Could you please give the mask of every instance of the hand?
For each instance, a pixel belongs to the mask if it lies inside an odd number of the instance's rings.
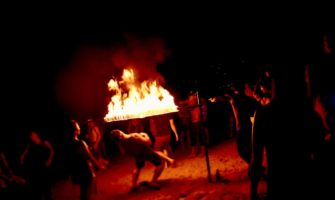
[[[233,102],[233,99],[231,95],[227,94],[224,95],[232,105]]]
[[[50,166],[52,162],[52,160],[47,160],[49,161],[46,161],[45,165],[46,167],[50,167]]]
[[[225,101],[225,98],[219,96],[217,97],[213,97],[208,99],[209,101],[213,103],[218,102]]]
[[[98,169],[101,170],[105,170],[106,168],[106,166],[100,163],[99,162]]]
[[[23,165],[24,164],[25,156],[23,154],[20,158],[20,164]]]
[[[209,101],[213,103],[217,102],[217,97],[212,97],[214,98],[209,98]]]
[[[330,141],[332,139],[332,135],[329,133],[326,134],[324,139],[326,140],[324,141]]]
[[[18,176],[14,175],[13,174],[13,178],[15,182],[22,185],[26,183],[26,180]]]

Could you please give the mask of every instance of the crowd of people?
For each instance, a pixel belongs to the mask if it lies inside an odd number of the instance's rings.
[[[267,183],[267,199],[283,199],[290,198],[294,199],[315,198],[326,199],[334,195],[330,184],[334,179],[334,156],[335,112],[334,93],[330,82],[325,75],[329,67],[335,66],[333,49],[328,45],[328,39],[325,35],[323,39],[322,59],[315,63],[301,62],[286,63],[285,69],[281,63],[271,63],[262,72],[255,84],[247,81],[234,85],[229,92],[209,100],[199,96],[198,92],[193,91],[188,94],[187,98],[178,102],[180,112],[150,117],[146,119],[133,119],[128,121],[127,127],[123,130],[118,128],[107,132],[107,138],[92,119],[86,120],[84,135],[79,122],[72,120],[69,132],[70,136],[66,142],[68,170],[72,182],[80,187],[80,199],[90,199],[96,186],[95,181],[96,171],[105,169],[109,162],[105,150],[105,139],[112,140],[118,144],[120,154],[126,153],[133,157],[135,161],[130,191],[135,192],[138,188],[138,182],[141,170],[147,161],[155,166],[151,182],[145,183],[156,190],[160,188],[158,180],[164,169],[169,166],[173,167],[179,164],[174,155],[179,143],[183,151],[190,150],[189,157],[204,156],[206,145],[210,144],[211,139],[210,118],[208,104],[216,102],[223,102],[228,105],[226,111],[229,115],[227,124],[230,136],[236,136],[237,151],[239,155],[249,166],[248,175],[251,181],[250,192],[252,200],[259,199],[258,186],[261,179],[265,179]],[[20,189],[32,199],[52,199],[50,176],[50,167],[53,163],[55,151],[51,142],[43,137],[38,131],[32,130],[29,134],[29,142],[23,150],[20,158],[20,162],[23,169],[20,175],[13,171],[7,161],[5,153],[0,148],[0,197],[9,194],[14,195],[13,191]]]
[[[32,130],[28,132],[28,142],[26,146],[22,151],[19,161],[20,166],[18,171],[15,173],[7,160],[5,153],[1,148],[0,153],[0,195],[1,199],[19,199],[25,197],[38,200],[49,200],[53,199],[52,188],[53,183],[52,174],[55,172],[51,168],[54,162],[54,158],[55,150],[51,142],[47,139],[38,131]],[[86,125],[86,132],[81,136],[81,129],[78,122],[72,119],[69,131],[68,141],[64,141],[66,152],[65,158],[62,160],[63,164],[68,169],[68,173],[73,183],[80,186],[80,199],[89,199],[94,189],[94,185],[95,171],[105,169],[108,163],[104,154],[103,145],[100,139],[102,136],[99,127],[94,123],[92,119],[88,119]]]

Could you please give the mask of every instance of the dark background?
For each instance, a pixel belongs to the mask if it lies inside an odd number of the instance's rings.
[[[83,116],[71,112],[60,104],[56,93],[57,87],[56,83],[61,73],[70,67],[75,54],[80,48],[93,46],[103,48],[112,46],[123,40],[126,32],[141,38],[157,37],[163,39],[170,54],[164,62],[157,65],[157,70],[162,74],[166,81],[165,86],[179,99],[183,99],[189,90],[197,90],[205,97],[220,95],[222,91],[231,81],[254,79],[266,65],[273,63],[283,63],[283,68],[287,62],[317,62],[322,46],[320,42],[323,34],[331,32],[332,24],[328,24],[327,17],[315,18],[307,13],[286,19],[281,15],[268,16],[272,10],[262,13],[257,17],[253,15],[253,10],[228,13],[222,10],[194,11],[190,14],[182,9],[176,13],[168,9],[162,13],[156,8],[155,12],[126,10],[125,13],[98,16],[90,12],[83,11],[78,14],[60,12],[54,15],[47,12],[37,13],[31,10],[24,12],[19,11],[7,15],[3,27],[2,42],[3,54],[1,74],[3,116],[2,121],[1,144],[8,149],[16,149],[20,152],[26,143],[26,134],[33,129],[40,131],[58,147],[65,136],[69,119],[74,118],[83,119],[88,116],[96,118],[103,117],[103,105],[99,105],[96,113],[91,111]],[[111,8],[110,14],[118,9]]]

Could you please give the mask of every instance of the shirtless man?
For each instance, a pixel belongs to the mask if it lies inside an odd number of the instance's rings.
[[[132,187],[131,191],[135,191],[137,188],[137,182],[140,174],[140,170],[144,167],[145,161],[149,161],[156,166],[155,167],[154,173],[151,181],[150,186],[156,189],[160,189],[157,183],[157,180],[163,171],[164,170],[164,166],[162,161],[166,161],[173,165],[174,160],[163,153],[159,151],[154,151],[151,147],[151,141],[148,135],[144,132],[127,134],[120,130],[117,129],[110,132],[110,137],[118,141],[119,143],[121,153],[126,153],[134,157],[136,162],[136,167],[133,172],[132,183]]]

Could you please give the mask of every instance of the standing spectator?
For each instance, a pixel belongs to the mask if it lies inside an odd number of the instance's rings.
[[[72,182],[80,186],[80,200],[90,200],[94,184],[95,176],[96,176],[94,167],[104,170],[105,166],[99,163],[95,157],[94,157],[85,141],[78,138],[81,132],[79,131],[81,130],[79,124],[73,120],[72,123],[72,138],[69,145],[69,151],[70,171]]]
[[[154,150],[164,152],[165,154],[166,155],[171,157],[172,155],[172,149],[170,145],[171,140],[173,135],[176,141],[179,141],[179,137],[177,131],[177,130],[173,116],[173,114],[169,113],[170,114],[159,115],[150,117],[149,122],[150,126],[150,130],[153,135],[155,139]]]
[[[202,98],[199,98],[198,93],[196,92],[191,91],[188,98],[188,104],[190,108],[191,120],[191,157],[192,157],[196,156],[199,152],[200,155],[204,155],[205,151],[205,144],[209,144],[209,133],[207,125],[207,113],[208,115],[206,100]]]
[[[108,162],[102,157],[103,153],[104,146],[103,145],[102,135],[100,130],[99,128],[93,120],[94,119],[89,119],[87,122],[87,132],[86,136],[87,138],[88,144],[94,157],[100,162],[102,162],[102,164],[106,165]]]
[[[50,167],[53,160],[54,150],[52,146],[48,141],[41,138],[39,134],[35,131],[31,131],[29,135],[29,139],[30,141],[26,148],[21,156],[21,164],[23,164],[26,171],[27,187],[28,185],[31,196],[31,199],[44,199],[48,200],[52,199],[51,188],[51,180]]]

